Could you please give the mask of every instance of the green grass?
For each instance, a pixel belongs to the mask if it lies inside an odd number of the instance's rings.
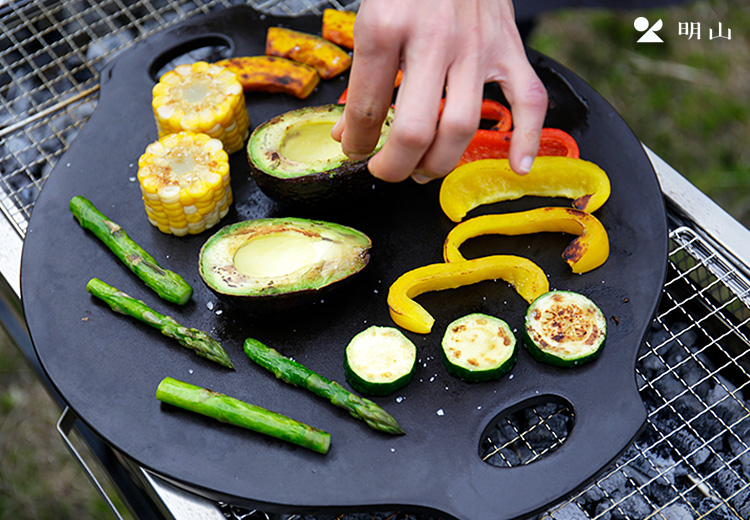
[[[750,75],[750,10],[739,2],[713,1],[666,9],[618,13],[601,10],[574,10],[558,12],[542,17],[528,44],[574,70],[609,101],[643,142],[747,227],[750,227]],[[665,40],[663,44],[638,44],[633,22],[637,16],[646,16],[652,23],[661,18],[665,24],[658,34]],[[679,22],[700,22],[701,40],[679,35]],[[709,28],[718,31],[718,22],[722,22],[724,35],[731,27],[732,39],[709,39]]]
[[[91,484],[78,464],[69,453],[56,429],[56,424],[61,412],[37,380],[36,375],[18,349],[0,327],[0,520],[52,519],[65,520],[99,519],[112,517],[105,503]],[[127,513],[120,503],[119,511]]]

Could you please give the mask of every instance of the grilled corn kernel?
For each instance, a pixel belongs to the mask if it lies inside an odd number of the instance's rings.
[[[192,64],[183,64],[164,74],[152,89],[152,106],[159,137],[183,131],[208,134],[221,141],[228,154],[242,149],[245,140],[249,134],[249,120],[242,87],[234,73],[221,66],[200,61]]]
[[[151,223],[165,233],[183,236],[189,233],[199,233],[213,226],[228,212],[232,199],[227,153],[219,141],[205,134],[185,131],[167,135],[148,146],[139,160],[138,180],[141,187],[145,209]]]

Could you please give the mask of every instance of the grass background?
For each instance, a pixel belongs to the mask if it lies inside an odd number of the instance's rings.
[[[603,95],[628,122],[638,137],[748,228],[750,225],[750,123],[750,11],[746,1],[719,0],[648,11],[614,12],[599,10],[574,10],[553,12],[542,17],[531,35],[528,44],[572,69]],[[60,413],[13,344],[0,332],[0,520],[109,518],[106,507],[64,446],[54,427]],[[660,17],[665,25],[659,32],[664,44],[638,44],[633,22],[637,16],[645,16],[653,23]],[[701,40],[679,35],[680,22],[701,23]],[[709,39],[709,29],[717,32],[719,22],[732,31],[732,39]]]

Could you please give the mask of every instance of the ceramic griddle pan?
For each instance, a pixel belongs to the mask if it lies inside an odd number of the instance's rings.
[[[438,181],[424,186],[409,181],[395,185],[373,183],[372,193],[354,209],[336,212],[297,211],[277,205],[257,190],[242,152],[230,158],[235,205],[220,224],[276,215],[321,218],[360,228],[374,243],[370,265],[352,282],[300,308],[254,314],[218,299],[201,281],[197,268],[198,251],[213,231],[183,238],[164,235],[147,222],[135,176],[139,154],[157,137],[149,97],[157,71],[177,55],[198,47],[223,44],[233,56],[263,54],[266,27],[278,24],[313,33],[321,31],[319,17],[275,18],[241,7],[195,18],[144,40],[119,56],[102,74],[99,106],[50,175],[30,220],[22,259],[22,286],[25,315],[38,356],[51,381],[80,418],[126,457],[183,487],[210,498],[277,511],[318,512],[407,509],[466,519],[511,518],[535,512],[579,487],[617,457],[640,431],[646,416],[633,376],[637,351],[658,304],[666,270],[667,232],[664,203],[655,174],[637,139],[611,106],[574,74],[533,51],[530,57],[550,92],[551,102],[546,125],[565,129],[579,141],[582,158],[598,163],[611,177],[612,196],[596,214],[610,232],[611,256],[605,265],[585,275],[573,275],[560,256],[571,235],[545,233],[520,237],[489,237],[466,242],[464,255],[513,254],[529,257],[548,273],[551,287],[579,291],[596,301],[609,319],[609,337],[600,359],[576,370],[539,365],[523,349],[511,376],[492,383],[467,384],[448,375],[439,358],[439,342],[448,322],[473,311],[501,316],[520,332],[526,303],[502,280],[422,295],[419,300],[437,319],[431,335],[406,334],[418,345],[420,362],[413,382],[396,395],[376,399],[408,433],[400,438],[379,433],[317,397],[281,382],[243,357],[244,338],[255,337],[330,378],[344,383],[343,352],[351,336],[371,325],[393,325],[385,302],[389,285],[406,270],[441,260],[442,241],[453,226],[438,207]],[[166,376],[208,387],[298,419],[332,433],[332,449],[325,456],[159,403],[154,396],[158,384]],[[562,447],[540,460],[521,467],[499,468],[480,460],[481,436],[504,412],[539,401],[565,403],[574,411],[575,425]],[[87,197],[166,267],[181,273],[196,290],[192,301],[183,308],[161,301],[70,215],[67,202],[77,194]],[[85,292],[86,281],[96,276],[186,324],[211,332],[227,348],[237,368],[233,373],[200,358],[143,324],[115,313]],[[305,101],[279,94],[248,94],[248,108],[253,125],[289,109],[335,101],[347,84],[343,78],[326,81]],[[568,200],[530,198],[483,207],[472,213],[506,212],[547,205],[570,205]]]

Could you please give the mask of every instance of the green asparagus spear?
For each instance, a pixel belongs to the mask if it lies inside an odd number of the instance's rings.
[[[168,301],[182,305],[189,301],[193,293],[193,289],[180,275],[162,268],[155,259],[134,242],[119,225],[111,221],[104,215],[89,201],[85,197],[75,196],[70,201],[69,208],[82,227],[91,231],[98,238],[123,262],[142,280],[162,298]]]
[[[178,323],[174,318],[160,314],[149,307],[143,302],[134,298],[96,278],[92,278],[87,284],[86,288],[89,293],[107,303],[114,311],[131,316],[160,330],[164,335],[175,339],[182,345],[192,350],[199,355],[229,368],[235,369],[227,353],[219,343],[205,332],[194,328],[188,328]]]
[[[371,428],[391,434],[405,434],[404,430],[398,425],[393,417],[373,402],[349,392],[338,383],[327,379],[297,362],[285,357],[275,350],[252,338],[247,338],[244,344],[244,350],[247,356],[254,362],[275,374],[277,378],[290,384],[303,387],[317,395],[327,399],[336,406],[348,410],[353,417],[364,420]]]
[[[161,381],[157,388],[156,396],[159,401],[210,417],[220,421],[242,427],[299,445],[319,453],[327,453],[330,446],[330,434],[301,422],[235,398],[167,377]]]

